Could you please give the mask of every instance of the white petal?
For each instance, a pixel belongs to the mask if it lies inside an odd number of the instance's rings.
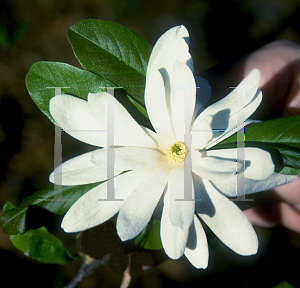
[[[56,184],[61,185],[77,185],[90,183],[94,183],[100,181],[107,180],[107,169],[106,163],[100,167],[92,163],[91,159],[93,152],[89,152],[82,155],[73,158],[65,162],[59,166],[50,174],[49,181]],[[106,157],[105,149],[99,149],[95,151],[103,154],[104,151]]]
[[[164,198],[164,206],[161,221],[161,239],[163,247],[166,253],[170,258],[174,259],[178,259],[183,255],[186,245],[188,236],[189,228],[185,229],[182,229],[173,225],[172,224],[169,217],[169,211],[170,199],[169,191],[167,191]]]
[[[161,74],[157,71],[153,71],[149,77],[149,80],[145,90],[145,103],[150,120],[155,130],[160,137],[165,139],[165,149],[177,141],[176,140],[173,130],[170,113],[170,106],[169,99],[167,102],[166,97],[165,86]]]
[[[194,217],[194,221],[191,226],[189,230],[189,234],[186,248],[184,253],[187,258],[193,266],[199,269],[201,268],[205,269],[207,267],[208,263],[209,254],[207,240],[205,232],[199,220],[195,214]]]
[[[212,157],[205,155],[206,151],[202,153],[192,149],[192,155],[191,153],[192,161],[192,171],[199,176],[206,179],[213,180],[217,180],[226,179],[233,176],[236,172],[236,160],[226,159],[221,159],[217,157]]]
[[[255,69],[250,72],[232,92],[228,95],[222,99],[215,103],[211,105],[203,111],[195,121],[195,126],[197,126],[199,121],[207,115],[211,114],[214,115],[228,109],[229,116],[230,115],[237,112],[236,110],[237,106],[237,101],[242,101],[244,105],[241,105],[241,109],[242,108],[250,103],[255,97],[257,93],[260,80],[260,70]],[[225,114],[226,110],[224,113]]]
[[[146,168],[151,169],[160,166],[164,166],[168,161],[168,156],[164,155],[156,150],[138,147],[118,147],[120,148],[111,149],[114,153],[113,163],[110,164],[114,166],[114,175],[117,175],[122,172],[128,170],[137,170]],[[91,152],[92,156],[91,161],[100,168],[104,167],[107,162],[107,156],[106,149],[101,149]]]
[[[253,98],[253,100],[248,104],[239,109],[233,106],[231,110],[227,109],[220,110],[220,111],[213,115],[211,124],[211,128],[214,130],[222,130],[226,129],[226,131],[233,129],[242,124],[251,116],[260,104],[262,100],[262,94],[258,89],[258,91]],[[236,101],[240,101],[240,96]]]
[[[94,145],[101,147],[105,147],[107,143],[107,137],[106,130],[93,116],[90,111],[88,107],[88,102],[82,99],[68,95],[57,95],[50,100],[49,107],[51,114],[55,120],[55,122],[69,134],[73,137],[79,140],[89,144]]]
[[[258,88],[260,78],[260,74],[259,70],[253,70],[229,95],[205,109],[197,118],[194,123],[193,130],[201,130],[203,125],[203,121],[207,115],[212,115],[212,120],[210,124],[211,129],[216,131],[220,130],[224,130],[229,131],[236,128],[244,123],[244,121],[250,117],[257,108],[261,102],[262,98],[262,94]],[[213,141],[222,134],[214,134],[214,138],[211,140]]]
[[[228,179],[220,181],[212,181],[213,185],[222,193],[230,197],[242,196],[242,195],[255,193],[258,192],[263,191],[279,186],[289,183],[295,180],[298,177],[295,175],[285,175],[277,173],[273,173],[269,178],[262,180],[255,180],[244,178],[244,191],[237,191],[237,176],[234,176]]]
[[[245,215],[234,203],[224,196],[219,193],[211,184],[207,179],[203,179],[203,184],[198,178],[196,181],[200,192],[198,197],[202,200],[196,202],[196,210],[198,214],[202,219],[224,244],[237,253],[243,255],[251,255],[256,253],[258,248],[258,240],[255,231]]]
[[[272,160],[270,153],[261,149],[257,148],[253,148],[247,147],[248,148],[244,148],[245,153],[246,167],[244,174],[246,178],[256,180],[263,180],[271,176],[274,172],[275,166]]]
[[[173,64],[178,61],[185,64],[193,71],[192,58],[188,51],[188,32],[184,26],[179,26],[171,29],[164,34],[157,42],[153,49],[148,65],[146,78],[145,101],[146,108],[151,122],[155,130],[159,135],[163,135],[166,140],[163,150],[176,141],[171,120],[171,82],[173,78]]]
[[[156,148],[157,146],[153,140],[145,131],[132,117],[128,112],[113,96],[108,93],[104,92],[100,92],[95,94],[89,93],[88,98],[88,102],[89,108],[94,117],[98,120],[105,129],[109,129],[108,127],[115,130],[111,132],[113,139],[114,145],[119,146],[136,146],[141,147]],[[113,123],[108,123],[109,120]]]
[[[261,149],[257,148],[247,147],[241,147],[244,151],[244,159],[237,159],[237,148],[232,149],[212,150],[206,152],[208,156],[219,157],[233,160],[237,160],[237,164],[238,163],[245,160],[245,171],[238,171],[238,173],[244,173],[245,178],[257,180],[262,180],[267,178],[271,176],[274,172],[275,167],[272,160],[270,153]]]
[[[124,202],[130,194],[141,181],[147,172],[144,170],[142,171],[131,171],[123,174],[113,179],[115,197],[111,199],[111,191],[108,191],[108,184],[106,182],[92,189],[76,201],[68,211],[64,217],[61,226],[67,232],[75,232],[82,231],[101,224],[109,219],[119,211]]]
[[[190,53],[188,52],[189,48],[188,43],[187,45],[186,39],[182,38],[177,38],[165,44],[163,48],[160,51],[155,60],[151,69],[147,69],[146,82],[146,86],[149,85],[149,77],[153,72],[158,71],[162,74],[166,87],[170,87],[170,82],[173,77],[173,66],[176,61],[186,64],[193,72],[193,68],[192,59]]]
[[[168,188],[170,200],[169,207],[170,214],[169,215],[171,223],[175,226],[180,228],[184,230],[190,226],[192,222],[195,209],[194,194],[194,190],[191,172],[190,168],[185,165],[179,165],[178,167],[173,169],[171,172],[168,184]]]
[[[158,40],[154,46],[150,57],[147,69],[147,74],[149,74],[154,70],[156,70],[162,67],[158,67],[154,65],[158,58],[170,58],[167,51],[166,46],[171,42],[176,39],[185,39],[185,40],[188,46],[189,42],[189,35],[187,30],[182,24],[181,26],[177,26],[170,29],[163,34]]]
[[[127,199],[121,209],[118,216],[117,223],[117,230],[118,234],[122,241],[126,241],[135,237],[142,231],[149,221],[158,202],[164,190],[167,183],[170,171],[161,168],[157,168],[146,175],[142,181],[131,194]]]
[[[184,136],[185,133],[190,133],[190,128],[193,115],[195,107],[196,93],[196,89],[195,80],[192,72],[187,65],[180,62],[176,61],[173,66],[173,75],[171,93],[171,101],[172,121],[173,127],[177,140],[184,142],[185,137]]]
[[[245,122],[241,124],[230,130],[220,131],[216,131],[218,130],[213,131],[213,136],[211,140],[205,145],[199,148],[201,149],[206,148],[204,149],[208,149],[216,145],[237,132],[242,129],[248,125],[254,123],[258,123],[262,121],[256,120],[246,119]]]
[[[212,115],[208,115],[202,120],[201,130],[192,129],[192,149],[195,150],[201,149],[207,145],[205,144],[211,143],[211,139],[213,138],[213,131],[210,126],[212,119]]]

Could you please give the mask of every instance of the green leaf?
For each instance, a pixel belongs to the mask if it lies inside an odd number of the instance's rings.
[[[279,173],[294,175],[300,175],[300,115],[294,115],[296,116],[284,117],[281,118],[248,125],[245,128],[245,147],[256,147],[270,151],[276,151],[280,153],[282,159],[276,159],[275,164],[282,167]],[[235,134],[210,149],[225,149],[237,147],[237,136]]]
[[[153,219],[153,221],[150,221],[140,234],[135,238],[135,245],[145,249],[157,250],[163,248],[161,241],[160,234],[160,221]]]
[[[152,49],[151,45],[139,35],[127,28],[116,23],[93,19],[79,22],[69,28],[68,37],[74,52],[78,60],[85,69],[93,72],[114,83],[116,86],[123,87],[127,93],[140,102],[144,103],[145,76],[148,62]]]
[[[144,248],[147,249],[155,250],[162,249],[163,247],[161,242],[160,233],[160,221],[159,221],[155,219],[154,218],[152,226],[148,234],[147,240],[146,241],[144,245]]]
[[[33,64],[26,77],[26,86],[29,93],[33,100],[41,111],[49,117],[51,121],[55,122],[49,111],[49,102],[51,98],[55,96],[55,91],[54,87],[70,87],[68,88],[62,88],[60,92],[75,95],[86,100],[89,92],[92,93],[96,93],[105,90],[99,87],[115,87],[115,85],[99,76],[88,71],[82,70],[64,63],[52,62],[38,62]]]
[[[290,175],[299,175],[300,177],[300,169],[296,169],[288,167],[284,167],[280,172],[281,174]]]
[[[27,256],[44,263],[49,264],[66,264],[76,259],[71,254],[68,250],[64,248],[62,242],[57,238],[53,234],[49,233],[45,227],[40,228],[35,230],[28,230],[25,234],[21,235],[14,235],[10,236],[12,242],[15,247],[23,252]]]
[[[66,213],[71,206],[83,195],[93,188],[103,182],[89,184],[73,186],[62,186],[62,192],[61,194],[62,198],[67,200],[62,200],[50,201],[54,199],[54,195],[59,195],[54,193],[54,185],[50,184],[41,190],[31,195],[23,200],[22,203],[15,208],[10,209],[12,204],[8,204],[8,208],[11,210],[7,210],[0,216],[0,224],[4,233],[8,235],[19,235],[24,233],[28,230],[28,226],[26,222],[27,215],[30,208],[37,207],[41,207],[47,211],[56,214],[60,215]]]
[[[16,206],[10,202],[8,202],[4,204],[3,208],[3,212],[6,212],[15,208]]]
[[[294,287],[293,285],[286,281],[282,281],[280,282],[275,286],[272,288],[294,288]]]
[[[154,130],[154,129],[150,121],[147,113],[145,109],[139,104],[126,94],[124,90],[120,89],[115,89],[115,97],[122,105],[135,120],[137,123],[141,125],[150,129]]]

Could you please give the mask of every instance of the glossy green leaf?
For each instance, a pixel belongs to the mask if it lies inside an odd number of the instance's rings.
[[[64,248],[62,242],[57,238],[53,234],[49,233],[45,227],[40,228],[35,230],[28,230],[25,234],[21,235],[14,235],[10,236],[12,242],[15,247],[21,251],[27,256],[44,263],[49,264],[66,264],[76,259],[71,254],[68,250]]]
[[[276,159],[275,165],[281,166],[281,170],[277,172],[284,174],[300,175],[300,115],[294,115],[296,116],[285,117],[281,118],[248,125],[245,128],[245,147],[257,147],[272,152],[276,151],[280,153],[281,157],[280,159]],[[216,145],[210,149],[224,149],[237,147],[237,136],[235,134]]]
[[[12,202],[7,202],[3,207],[3,212],[6,212],[15,208],[16,206],[11,203]]]
[[[144,103],[145,76],[148,62],[152,49],[151,45],[139,35],[127,28],[116,23],[105,21],[92,19],[79,22],[69,28],[68,37],[74,52],[81,65],[87,70],[99,75],[115,84],[116,86],[123,87],[127,93],[140,102]]]
[[[40,207],[52,213],[60,215],[66,213],[71,206],[83,195],[96,186],[101,182],[84,185],[70,186],[61,186],[62,188],[61,194],[54,194],[58,192],[54,192],[54,185],[50,184],[41,190],[31,195],[23,200],[21,204],[16,207],[9,210],[8,209],[1,215],[0,219],[0,223],[2,230],[5,234],[12,235],[19,235],[24,233],[28,230],[28,226],[26,222],[27,215],[30,208],[35,207]],[[61,195],[63,200],[58,199],[54,201],[54,195],[60,196]],[[8,208],[11,208],[10,203]]]
[[[145,249],[146,249],[156,250],[164,248],[162,246],[160,235],[160,221],[153,219],[153,221],[150,221],[140,234],[135,238],[135,245]]]
[[[26,86],[31,97],[41,111],[49,117],[51,121],[55,122],[49,111],[49,102],[51,98],[55,96],[55,87],[68,87],[66,88],[61,88],[61,93],[71,94],[86,100],[89,92],[94,93],[105,90],[99,87],[115,87],[115,85],[99,76],[88,71],[82,70],[64,63],[52,62],[38,62],[33,64],[26,77]]]

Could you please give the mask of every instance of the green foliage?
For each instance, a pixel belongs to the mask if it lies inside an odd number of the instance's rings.
[[[14,246],[21,251],[27,256],[44,263],[49,264],[66,264],[76,259],[71,254],[68,250],[64,248],[62,242],[52,234],[44,227],[40,227],[42,228],[27,231],[24,235],[11,235],[10,238]],[[3,206],[3,211],[7,212],[15,209],[15,207],[12,203],[8,202]]]
[[[162,245],[160,237],[160,221],[153,219],[154,220],[150,221],[140,234],[135,238],[135,245],[145,249],[157,250],[163,248]]]
[[[147,65],[152,49],[151,45],[141,37],[127,28],[115,23],[99,20],[85,20],[71,26],[68,32],[68,37],[76,56],[85,71],[63,63],[49,62],[38,62],[32,66],[26,77],[26,85],[30,95],[40,110],[54,122],[54,120],[49,111],[49,100],[56,95],[54,87],[61,87],[61,93],[70,94],[86,100],[89,93],[94,93],[106,90],[102,87],[124,87],[115,91],[115,97],[123,105],[139,124],[151,129],[152,127],[146,111],[143,106]],[[73,258],[69,252],[64,249],[60,241],[43,227],[33,230],[31,225],[28,225],[30,211],[37,207],[46,211],[60,215],[66,213],[76,200],[100,183],[94,183],[85,185],[71,186],[62,186],[61,197],[66,200],[52,201],[55,195],[54,185],[50,184],[41,190],[24,199],[21,204],[15,207],[10,203],[6,203],[0,222],[3,232],[10,235],[14,245],[26,255],[45,263],[57,263],[61,264],[70,262]],[[258,147],[279,155],[276,159],[276,166],[281,168],[280,173],[300,175],[300,115],[248,125],[245,129],[245,147]],[[82,233],[81,242],[81,247],[85,253],[99,259],[109,253],[112,259],[114,254],[119,255],[119,240],[113,228],[105,224],[99,226]],[[163,248],[160,237],[160,221],[153,219],[135,239],[134,244],[140,248],[154,250]],[[236,147],[236,135],[234,135],[210,149],[223,149]],[[102,241],[101,249],[93,250],[95,246],[92,241],[104,238],[108,241]],[[118,263],[120,263],[120,257],[116,257]],[[124,252],[126,266],[127,257]]]
[[[38,62],[33,64],[26,77],[26,86],[31,97],[40,110],[50,118],[50,120],[54,122],[54,120],[49,111],[49,102],[51,98],[55,96],[55,91],[54,87],[69,87],[67,88],[61,88],[61,93],[65,93],[75,95],[86,100],[89,93],[96,93],[105,90],[99,87],[115,87],[115,85],[99,76],[87,71],[79,69],[65,63],[51,62]]]
[[[4,233],[10,235],[19,235],[25,233],[28,229],[27,216],[30,209],[34,207],[40,207],[52,213],[60,215],[66,213],[73,204],[83,195],[93,188],[102,182],[89,184],[73,186],[61,186],[62,190],[61,197],[66,200],[62,200],[50,201],[54,199],[55,193],[53,184],[50,184],[41,190],[31,195],[23,200],[21,204],[14,208],[13,208],[12,204],[8,203],[5,206],[5,212],[1,215],[0,220],[0,224]]]
[[[151,45],[140,36],[129,29],[116,23],[93,19],[79,22],[69,28],[68,37],[77,58],[81,64],[85,69],[103,77],[118,86],[123,87],[126,92],[138,101],[144,103],[144,98],[145,78],[147,65],[152,49]]]
[[[294,115],[296,116],[285,117],[252,124],[245,127],[245,147],[258,147],[274,153],[275,152],[280,153],[281,158],[275,158],[275,164],[281,169],[279,173],[290,175],[300,175],[300,115]],[[218,149],[235,148],[237,139],[235,134],[210,149]]]
[[[293,288],[295,287],[288,282],[286,281],[282,281],[280,282],[275,286],[272,288]]]
[[[68,250],[64,248],[62,242],[57,238],[53,234],[49,233],[45,227],[40,228],[35,230],[28,230],[25,234],[21,235],[14,235],[10,236],[12,242],[15,247],[21,251],[27,256],[46,264],[66,264],[76,259],[71,254]]]

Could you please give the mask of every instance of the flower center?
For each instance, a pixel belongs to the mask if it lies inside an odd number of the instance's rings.
[[[170,146],[167,150],[167,155],[168,153],[169,160],[176,163],[184,161],[185,158],[187,153],[186,151],[186,147],[185,147],[184,143],[178,141]]]

